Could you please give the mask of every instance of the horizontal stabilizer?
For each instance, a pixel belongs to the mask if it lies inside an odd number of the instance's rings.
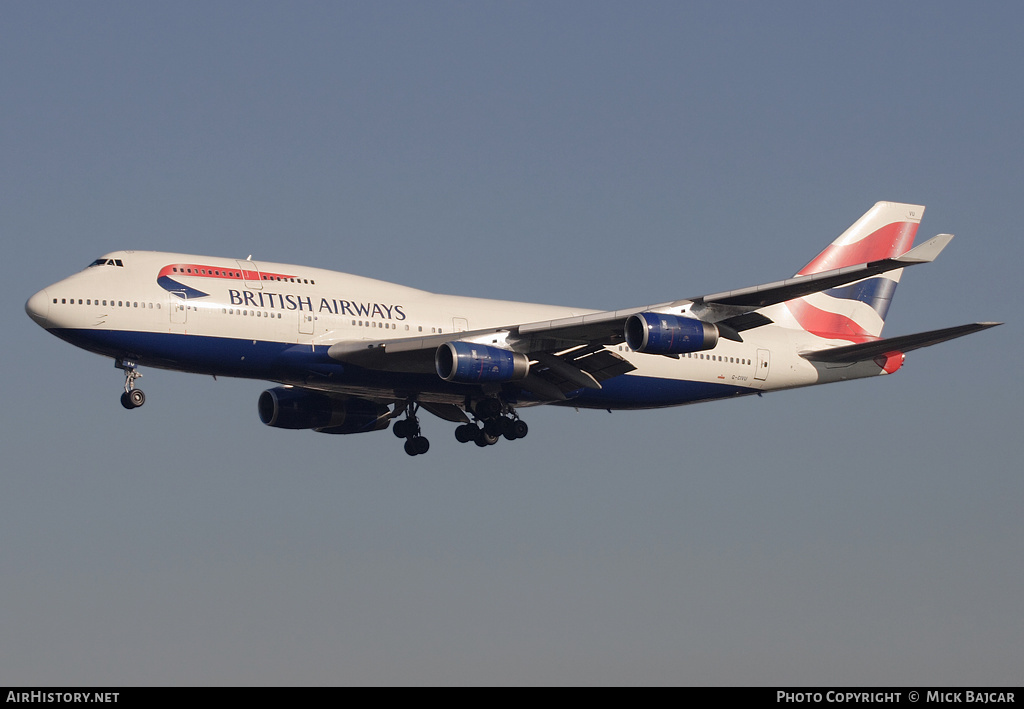
[[[908,264],[927,263],[934,261],[941,252],[955,236],[951,234],[939,234],[926,242],[913,248],[901,256],[895,258],[894,260],[900,262]]]
[[[810,361],[833,363],[851,363],[870,360],[878,356],[896,352],[904,353],[970,334],[1002,324],[997,322],[979,322],[914,334],[881,339],[869,342],[854,344],[835,348],[802,353],[802,357]]]

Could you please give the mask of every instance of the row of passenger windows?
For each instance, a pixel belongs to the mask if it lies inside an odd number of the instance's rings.
[[[292,277],[285,277],[261,274],[262,280],[277,281],[285,281],[295,283],[299,283],[315,285],[315,281],[311,279],[304,279]]]
[[[222,310],[222,314],[230,314],[246,316],[251,316],[281,319],[283,315],[279,312],[272,312],[252,310],[245,309],[223,308]]]
[[[752,364],[751,359],[731,357],[700,353],[688,353],[684,356],[688,358],[693,358],[702,360],[715,361],[726,363],[730,363],[746,365]],[[618,351],[631,351],[628,346],[618,345]]]
[[[142,302],[140,307],[140,302],[136,301],[121,301],[109,300],[109,306],[116,307],[130,307],[148,309],[154,309],[154,303],[150,303]],[[60,304],[99,305],[108,306],[108,300],[92,299],[72,299],[60,298]],[[155,309],[161,309],[161,304],[156,302]],[[53,304],[57,304],[59,299],[53,298]]]
[[[185,273],[199,275],[212,275],[238,278],[242,278],[242,273],[235,271],[225,271],[209,269],[195,269],[183,267],[173,267],[173,272],[178,273]]]
[[[184,267],[173,267],[173,272],[185,274],[222,276],[227,277],[238,278],[242,278],[242,273],[237,271],[215,269]],[[282,281],[315,285],[315,280],[292,277],[285,277],[266,274],[260,274],[262,280],[273,281]]]
[[[369,320],[365,321],[353,319],[351,322],[352,326],[378,328],[397,330],[397,324],[393,323],[381,322]],[[444,332],[441,328],[432,327],[430,330],[432,334],[440,334]],[[424,326],[417,326],[417,332],[424,332]],[[407,323],[404,328],[406,332],[411,330],[411,326]]]
[[[751,360],[744,358],[727,357],[719,355],[706,355],[703,353],[689,353],[685,356],[689,358],[696,358],[722,362],[748,365],[753,364]]]

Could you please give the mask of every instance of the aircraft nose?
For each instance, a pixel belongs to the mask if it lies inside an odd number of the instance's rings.
[[[50,299],[45,289],[32,295],[26,303],[25,308],[27,313],[36,323],[45,328],[48,323],[48,314],[50,303]]]

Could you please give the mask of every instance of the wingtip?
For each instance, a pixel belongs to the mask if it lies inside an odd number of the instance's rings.
[[[894,260],[900,262],[910,264],[933,262],[950,242],[954,238],[954,234],[939,234],[925,242],[911,249],[901,256],[895,258]]]

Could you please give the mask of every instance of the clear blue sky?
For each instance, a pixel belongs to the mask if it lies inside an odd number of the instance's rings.
[[[439,3],[48,3],[0,5],[0,170],[5,404],[0,415],[0,684],[777,684],[1020,685],[1024,644],[1021,313],[1020,207],[1024,180],[1024,8],[1018,3]],[[786,278],[881,198],[928,205],[920,238],[947,231],[959,236],[937,262],[906,273],[889,316],[887,335],[984,320],[1006,320],[1001,328],[912,354],[897,376],[693,407],[636,413],[530,410],[530,437],[484,450],[455,443],[450,424],[426,419],[431,453],[409,459],[390,433],[335,437],[265,428],[255,415],[262,384],[145,370],[146,407],[127,413],[118,402],[122,378],[111,362],[73,348],[34,326],[21,307],[30,294],[115,249],[172,250],[318,265],[443,292],[604,308],[625,307]]]

